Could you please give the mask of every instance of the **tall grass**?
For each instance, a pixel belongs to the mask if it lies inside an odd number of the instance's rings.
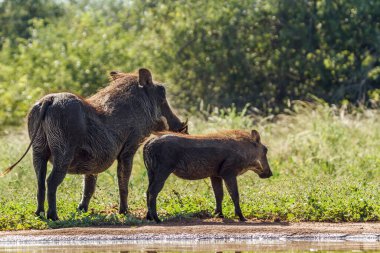
[[[223,110],[216,109],[210,113],[203,113],[190,118],[190,133],[203,133],[216,131],[222,129],[257,129],[260,133],[263,141],[269,148],[268,158],[274,173],[273,178],[262,180],[251,171],[238,178],[243,213],[249,218],[263,220],[300,221],[380,221],[380,110],[338,108],[321,103],[307,103],[298,101],[294,102],[292,112],[274,117],[249,116],[246,109],[239,113],[235,108]],[[0,180],[0,230],[57,227],[98,225],[105,224],[135,224],[146,223],[143,219],[146,211],[145,196],[148,181],[140,152],[135,159],[132,177],[129,185],[130,193],[129,203],[131,214],[126,216],[117,215],[118,196],[117,181],[115,165],[104,173],[100,174],[95,195],[91,203],[89,213],[77,213],[76,207],[81,195],[81,176],[68,175],[58,190],[58,214],[62,221],[54,222],[34,217],[36,182],[30,155],[10,174]],[[161,217],[171,218],[176,217],[183,218],[191,216],[211,217],[214,206],[214,198],[209,180],[186,181],[171,175],[158,199],[158,210]],[[9,129],[0,136],[0,166],[4,168],[19,157],[29,143],[25,130]],[[233,218],[233,205],[227,193],[223,205],[225,215],[229,218]]]

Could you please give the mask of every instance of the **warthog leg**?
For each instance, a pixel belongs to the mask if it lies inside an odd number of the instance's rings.
[[[217,217],[224,218],[222,211],[222,203],[224,194],[223,191],[223,185],[222,178],[218,177],[211,177],[211,181],[216,201],[216,206],[215,213],[214,213]]]
[[[90,174],[88,175],[84,175],[83,180],[83,192],[82,199],[79,205],[78,204],[78,209],[87,213],[90,200],[93,195],[95,191],[97,178],[97,175],[94,175]]]
[[[138,145],[132,147],[130,146],[125,146],[122,151],[118,158],[117,173],[120,198],[119,214],[123,214],[127,213],[128,209],[128,188],[129,180],[131,175],[133,160],[133,158],[138,148]],[[136,143],[138,143],[137,140]]]
[[[173,171],[167,171],[158,169],[154,169],[155,172],[153,177],[150,179],[148,191],[148,211],[147,218],[152,218],[158,223],[162,222],[161,221],[158,217],[156,209],[156,200],[159,193],[162,189],[165,183],[165,182],[171,173]]]
[[[35,171],[38,183],[37,198],[37,209],[35,213],[38,217],[39,216],[43,213],[44,213],[44,208],[46,189],[45,184],[47,168],[48,156],[47,152],[42,152],[35,149],[33,149],[33,164]]]
[[[117,166],[117,170],[118,182],[120,199],[119,202],[119,213],[122,214],[126,214],[128,210],[128,201],[127,203],[128,197],[128,184],[132,169],[132,161],[133,157],[132,156],[130,161],[124,161],[126,162],[119,161]]]
[[[68,168],[73,158],[72,152],[66,152],[52,152],[53,160],[53,168],[47,180],[47,185],[48,189],[47,191],[48,201],[49,209],[48,207],[47,219],[58,220],[56,208],[56,194],[58,186],[61,184],[67,174]]]
[[[225,182],[229,193],[233,201],[235,209],[235,215],[237,215],[239,217],[240,221],[246,221],[241,211],[239,200],[239,195],[237,181],[236,176],[230,176],[232,175],[223,178]]]

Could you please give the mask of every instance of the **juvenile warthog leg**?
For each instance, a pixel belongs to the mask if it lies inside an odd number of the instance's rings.
[[[93,175],[91,174],[89,175],[84,175],[83,182],[83,194],[82,199],[78,207],[78,209],[83,211],[86,212],[88,211],[89,202],[95,191],[97,178],[97,175]]]
[[[48,207],[47,219],[58,220],[56,208],[56,195],[57,189],[64,179],[67,173],[68,168],[73,157],[72,152],[62,152],[60,153],[56,152],[52,152],[53,158],[53,168],[47,180],[47,185],[48,189],[47,193],[48,201],[49,209]]]
[[[149,220],[153,220],[153,218],[150,214],[149,209],[149,192],[150,184],[146,193],[146,197],[147,209],[148,210],[146,215],[146,219]]]
[[[146,215],[153,219],[158,223],[162,222],[161,221],[158,217],[156,209],[156,200],[159,193],[162,189],[164,185],[166,180],[169,176],[171,172],[172,171],[167,171],[158,169],[154,176],[152,181],[149,183],[149,187],[148,192],[149,190],[148,199],[148,215]]]
[[[38,216],[42,213],[44,213],[44,208],[46,189],[45,184],[47,168],[48,157],[46,153],[44,152],[38,151],[34,149],[33,152],[33,164],[35,171],[38,183],[37,198],[37,209],[34,213]]]
[[[221,218],[224,218],[222,211],[222,207],[223,195],[224,195],[223,191],[223,187],[222,178],[218,177],[211,177],[211,181],[216,201],[216,204],[215,215]]]
[[[153,220],[153,218],[150,214],[149,209],[149,190],[153,182],[153,174],[148,168],[148,175],[149,183],[148,188],[146,192],[146,197],[147,211],[148,209],[147,213],[146,218],[148,220]]]
[[[241,211],[239,200],[239,196],[238,189],[237,180],[235,176],[231,176],[223,178],[225,182],[229,193],[233,201],[235,209],[235,214],[239,217],[240,221],[246,221]]]

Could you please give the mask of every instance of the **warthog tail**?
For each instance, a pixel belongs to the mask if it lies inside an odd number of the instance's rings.
[[[39,130],[41,123],[44,118],[45,115],[48,108],[52,103],[52,100],[46,100],[48,101],[44,101],[42,107],[40,111],[40,114],[38,119],[37,128],[33,134],[29,145],[24,153],[19,160],[12,165],[6,169],[1,173],[0,172],[0,177],[3,177],[11,171],[26,155],[30,149],[37,134]]]
[[[150,146],[150,142],[156,138],[151,138],[153,139],[148,140],[143,149],[143,159],[145,167],[146,167],[149,180],[149,188],[154,178],[154,168],[156,165],[156,160],[154,155],[149,152]]]

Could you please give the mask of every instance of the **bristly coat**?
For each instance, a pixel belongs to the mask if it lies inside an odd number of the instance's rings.
[[[236,177],[244,173],[248,170],[252,170],[258,174],[261,178],[267,178],[273,176],[266,155],[268,150],[261,142],[259,133],[255,130],[250,133],[238,130],[228,130],[212,134],[198,135],[185,135],[176,133],[168,134],[160,134],[160,136],[149,140],[144,146],[143,156],[149,179],[149,186],[147,192],[147,203],[148,209],[147,218],[160,222],[156,210],[156,199],[158,194],[162,189],[167,178],[172,173],[181,178],[189,180],[196,180],[210,177],[216,200],[216,208],[215,213],[220,216],[223,216],[222,211],[223,187],[221,182],[224,181],[230,194],[235,206],[235,212],[243,222],[245,219],[240,209],[237,182]]]
[[[133,157],[139,146],[152,132],[166,130],[182,132],[187,126],[172,111],[166,99],[165,88],[161,84],[153,82],[151,72],[146,69],[140,69],[138,74],[130,74],[114,71],[110,73],[111,84],[90,97],[85,99],[70,93],[58,93],[46,95],[35,104],[28,115],[28,128],[33,154],[33,163],[38,181],[37,202],[38,200],[37,215],[44,211],[46,170],[48,160],[53,164],[53,169],[47,180],[47,196],[49,208],[46,217],[54,220],[58,219],[56,208],[56,190],[67,174],[84,174],[83,198],[78,208],[87,211],[90,199],[95,190],[97,174],[107,170],[116,159],[118,163],[117,172],[120,195],[120,213],[125,213],[127,209],[128,183],[131,173]],[[8,173],[22,158],[18,162],[7,169],[4,174]]]

